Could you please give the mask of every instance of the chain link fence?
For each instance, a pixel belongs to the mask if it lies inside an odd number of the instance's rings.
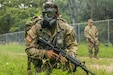
[[[113,37],[112,39],[113,35],[113,19],[109,19],[111,20],[104,20],[98,21],[94,21],[94,25],[98,28],[99,34],[99,41],[102,43],[106,44],[110,43],[113,44]],[[24,35],[24,31],[19,31],[21,32],[8,33],[1,35],[0,36],[0,44],[4,44],[16,42],[19,43],[25,43]],[[86,38],[84,36],[84,29],[86,25],[87,27],[87,22],[83,22],[85,23],[76,23],[75,25],[71,25],[75,27],[77,38],[78,43],[82,43],[86,41]]]
[[[113,19],[110,19],[108,20],[94,21],[94,25],[97,27],[99,34],[99,41],[104,44],[107,45],[111,43],[113,46]],[[85,23],[76,23],[75,28],[76,26],[76,30],[77,38],[78,42],[85,42],[86,40],[86,38],[84,36],[84,29],[86,25],[87,27],[87,22],[83,22]]]
[[[8,33],[1,35],[0,36],[0,44],[4,44],[13,43],[21,43],[19,44],[25,43],[25,37],[24,39],[25,34],[24,36],[24,31],[19,31],[21,32]]]

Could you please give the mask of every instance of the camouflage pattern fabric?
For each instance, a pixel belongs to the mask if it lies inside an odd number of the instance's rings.
[[[88,26],[86,26],[84,30],[84,34],[87,40],[89,53],[89,56],[92,57],[93,53],[92,49],[93,51],[93,47],[95,51],[94,52],[94,57],[96,57],[98,53],[99,49],[99,45],[98,36],[98,31],[96,27],[96,26],[93,25],[92,27]]]
[[[49,41],[50,43],[63,49],[69,53],[73,53],[76,57],[77,51],[76,53],[77,49],[77,43],[75,37],[75,32],[74,28],[66,23],[63,19],[59,18],[57,20],[57,27],[56,27],[54,32],[53,34],[46,28],[42,28],[40,24],[40,21],[37,21],[35,25],[33,25],[31,29],[27,32],[26,41],[26,51],[27,55],[34,59],[33,62],[34,66],[35,64],[35,70],[36,68],[37,72],[40,72],[39,67],[40,69],[42,68],[42,64],[45,64],[46,68],[48,68],[47,71],[48,69],[47,74],[49,75],[52,69],[52,68],[57,67],[55,66],[59,63],[56,59],[52,60],[51,61],[50,59],[48,64],[48,60],[45,56],[46,49],[47,51],[49,48],[45,46],[41,46],[38,42],[38,38],[41,37],[44,39]],[[40,59],[40,63],[39,61]],[[45,62],[47,63],[44,63]]]

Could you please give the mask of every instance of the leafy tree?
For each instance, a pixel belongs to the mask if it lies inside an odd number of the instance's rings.
[[[30,7],[26,9],[21,9],[17,6],[22,3],[22,1],[16,0],[12,0],[11,4],[7,4],[8,0],[6,0],[5,3],[5,4],[3,3],[5,2],[1,2],[4,4],[4,7],[3,5],[0,9],[0,31],[1,29],[0,34],[11,32],[19,31],[24,30],[24,27],[27,20],[32,17],[36,15],[34,14],[39,15],[40,15],[41,11],[40,13],[41,8],[38,8]],[[24,0],[23,1],[24,3]]]
[[[112,7],[113,3],[113,0],[85,0],[86,2],[85,1],[86,5],[83,9],[83,15],[82,13],[83,20],[88,20],[86,19],[93,18],[95,20],[100,20],[109,19],[113,18],[113,14],[110,13],[113,13],[113,9]]]
[[[8,32],[12,32],[24,30],[24,26],[27,20],[28,20],[32,19],[30,18],[36,15],[41,15],[42,8],[43,4],[48,0],[0,0],[0,4],[2,5],[0,8],[0,34],[6,33]],[[100,20],[109,19],[113,18],[113,10],[112,6],[113,4],[113,0],[72,0],[76,2],[75,3],[73,7],[76,7],[75,13],[76,15],[75,14],[76,23],[78,22],[82,22],[86,21],[90,18],[93,18],[95,20]],[[55,2],[54,3],[58,5],[59,9],[59,11],[64,19],[67,19],[65,20],[69,22],[67,23],[72,23],[72,15],[71,17],[72,13],[70,11],[71,9],[69,7],[69,0],[51,0]],[[113,28],[112,23],[110,23],[110,30],[110,34],[112,34],[112,30],[111,28]],[[108,30],[106,29],[102,31],[99,33],[103,34]],[[20,8],[23,4],[25,8]],[[99,27],[103,29],[105,28],[101,27]]]

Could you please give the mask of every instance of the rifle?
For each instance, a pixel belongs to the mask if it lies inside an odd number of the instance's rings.
[[[83,65],[79,60],[74,57],[73,57],[68,54],[62,49],[58,47],[54,46],[47,41],[40,37],[39,36],[38,42],[39,42],[45,45],[46,46],[48,46],[52,49],[57,53],[59,53],[64,57],[70,61],[72,61],[70,62],[77,66],[81,67],[86,73],[86,75],[92,74],[90,75],[96,75],[90,71],[86,68],[87,67]]]

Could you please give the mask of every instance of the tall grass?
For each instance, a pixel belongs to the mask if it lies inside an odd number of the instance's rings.
[[[27,57],[25,53],[25,47],[24,45],[14,44],[9,44],[7,45],[0,45],[0,75],[27,75]],[[99,69],[99,70],[96,68],[91,67],[91,65],[95,64],[99,64],[100,66],[103,65],[108,65],[109,67],[109,63],[110,65],[112,61],[113,62],[112,56],[113,57],[112,53],[113,53],[112,47],[105,47],[102,45],[100,46],[99,57],[103,57],[102,58],[98,60],[96,59],[90,59],[86,56],[88,56],[87,47],[87,45],[83,44],[82,44],[78,46],[78,57],[81,61],[85,61],[86,63],[87,68],[91,71],[95,73],[97,75],[113,75],[113,72],[108,72],[104,69]],[[72,74],[69,74],[65,71],[64,73],[63,71],[58,69],[54,69],[51,75],[85,75],[85,73],[81,68],[77,68],[77,71],[76,72]],[[38,75],[45,75],[45,72],[43,72]],[[32,68],[33,70],[33,65]]]

